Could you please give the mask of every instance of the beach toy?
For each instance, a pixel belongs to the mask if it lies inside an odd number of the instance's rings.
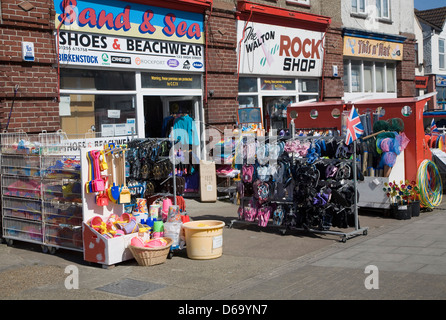
[[[131,245],[137,247],[144,247],[145,245],[145,244],[144,240],[139,237],[140,236],[135,236],[135,237],[131,239]]]
[[[136,232],[138,232],[139,228],[139,226],[136,220],[132,219],[128,222],[120,222],[116,223],[117,227],[125,233],[123,234],[130,234]]]
[[[103,171],[108,169],[108,165],[106,161],[105,152],[106,151],[102,150],[100,152],[100,158],[99,156],[100,161],[99,166],[100,164],[100,171]]]
[[[163,203],[162,212],[167,213],[168,213],[169,207],[172,206],[172,202],[170,198],[167,198],[163,200]]]
[[[157,238],[165,236],[164,235],[164,225],[163,221],[155,221],[153,225],[153,238]]]
[[[109,174],[109,187],[107,190],[107,194],[109,198],[112,202],[116,203],[119,198],[120,195],[119,188],[116,184],[114,173],[114,160],[113,151],[111,151],[105,155],[110,158],[107,162],[111,164],[108,169],[107,171]],[[109,148],[111,149],[114,144],[109,144]]]
[[[171,205],[168,210],[168,214],[167,221],[170,222],[174,222],[181,221],[181,217],[180,210],[178,205]]]
[[[145,246],[149,248],[153,248],[162,247],[166,246],[168,242],[165,239],[161,238],[156,238],[158,239],[153,239],[148,241]]]
[[[100,152],[95,150],[89,152],[91,159],[92,159],[91,164],[92,168],[93,178],[91,182],[91,188],[93,192],[97,192],[104,191],[105,189],[105,184],[104,180],[100,177],[99,160],[99,158]]]
[[[122,156],[121,154],[120,159],[119,174],[120,174],[123,181],[122,180],[123,183],[120,189],[119,202],[121,204],[126,203],[130,203],[131,201],[131,194],[129,189],[126,185],[126,181],[125,174],[124,170],[125,170],[124,166],[125,156],[125,152],[126,151],[122,150]]]
[[[151,218],[158,219],[161,206],[157,204],[156,205],[152,204],[149,208],[149,217]]]

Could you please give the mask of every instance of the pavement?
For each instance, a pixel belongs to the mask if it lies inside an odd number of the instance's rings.
[[[132,259],[107,268],[84,261],[81,252],[59,249],[54,254],[43,253],[39,245],[16,241],[10,247],[5,243],[0,244],[0,300],[112,300],[201,301],[256,300],[260,301],[319,300],[446,300],[446,205],[442,204],[430,212],[421,212],[420,216],[407,220],[397,220],[383,217],[382,212],[360,210],[360,227],[369,229],[367,235],[360,234],[342,243],[338,235],[309,233],[304,231],[287,231],[284,235],[277,228],[233,223],[232,228],[228,227],[237,215],[237,206],[228,202],[203,203],[189,198],[186,202],[186,208],[193,221],[207,219],[224,221],[227,226],[223,231],[223,254],[219,258],[207,260],[194,260],[187,257],[186,249],[175,251],[173,257],[162,264],[148,267],[140,266]]]

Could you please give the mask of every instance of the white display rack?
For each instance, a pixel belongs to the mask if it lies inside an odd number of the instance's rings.
[[[40,244],[44,252],[54,253],[57,249],[62,248],[79,251],[83,251],[82,232],[82,215],[79,152],[66,154],[64,143],[67,137],[63,131],[52,133],[43,132],[32,136],[23,132],[1,133],[1,168],[2,228],[2,236],[10,246],[14,240]]]

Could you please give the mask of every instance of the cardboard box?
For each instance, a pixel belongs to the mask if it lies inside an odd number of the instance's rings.
[[[215,162],[211,161],[206,161],[200,160],[200,200],[203,202],[216,202],[217,198],[216,175],[216,171]]]

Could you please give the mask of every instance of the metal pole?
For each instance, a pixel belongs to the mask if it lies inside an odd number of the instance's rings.
[[[173,189],[174,205],[177,205],[176,192],[176,183],[175,164],[175,145],[174,134],[174,130],[172,127],[171,131],[171,135],[172,151],[172,163],[173,185]]]
[[[359,229],[358,224],[358,219],[357,200],[357,179],[356,152],[356,140],[354,140],[353,143],[354,143],[353,162],[353,170],[354,194],[354,208],[355,226],[355,230],[357,230]]]

